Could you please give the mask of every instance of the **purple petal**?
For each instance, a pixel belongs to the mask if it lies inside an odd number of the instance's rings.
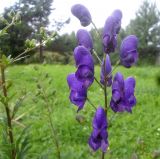
[[[73,90],[80,91],[83,87],[83,83],[77,80],[76,75],[75,77],[75,73],[72,73],[68,75],[67,78],[68,85],[71,90]]]
[[[115,18],[115,26],[116,34],[118,34],[121,28],[121,25],[122,13],[118,8],[117,10],[114,10],[113,14],[112,12],[112,16]]]
[[[128,68],[130,67],[137,62],[138,58],[138,54],[137,50],[138,44],[138,38],[134,35],[129,35],[131,36],[127,36],[122,42],[120,50],[120,58],[123,65]]]
[[[76,35],[77,41],[78,41],[78,45],[82,45],[88,49],[91,50],[93,49],[93,43],[92,38],[89,32],[83,29],[82,29],[78,30],[78,31]]]
[[[108,147],[108,141],[102,140],[101,143],[101,148],[102,152],[106,152]]]
[[[72,6],[71,10],[72,14],[80,20],[81,25],[85,27],[86,26],[87,26],[91,23],[92,19],[89,11],[84,5],[80,4],[75,4],[77,5]]]
[[[101,84],[103,84],[104,86],[105,80],[105,72],[106,70],[106,75],[109,75],[112,70],[112,68],[109,55],[106,55],[106,59],[105,70],[104,69],[104,60],[101,67],[101,77],[100,75],[101,79],[100,80]],[[110,75],[107,79],[107,86],[111,86],[112,82],[112,75]]]
[[[121,93],[120,95],[119,91],[113,91],[112,96],[112,98],[114,102],[118,102],[121,98]]]
[[[92,135],[91,135],[88,142],[89,146],[93,149],[93,151],[99,150],[97,149],[100,148],[101,144],[101,141],[97,140],[92,137]]]
[[[87,95],[87,91],[84,89],[80,90],[82,91],[71,90],[70,94],[70,98],[69,96],[71,102],[74,104],[79,107],[78,110],[78,111],[82,109],[86,101]]]
[[[96,111],[95,115],[93,119],[93,128],[98,129],[102,129],[107,127],[106,113],[105,112],[103,108],[102,107],[98,107]]]
[[[117,9],[113,11],[112,16],[116,18],[117,20],[121,20],[122,18],[122,14],[121,10]]]
[[[75,48],[74,52],[74,56],[75,62],[77,67],[81,65],[86,65],[92,69],[94,69],[94,62],[92,56],[88,50],[88,49],[83,46],[79,46]]]
[[[94,79],[94,70],[91,70],[88,66],[84,65],[80,65],[77,70],[75,74],[78,81],[79,80],[81,82],[83,82],[84,87],[87,88],[93,83]]]

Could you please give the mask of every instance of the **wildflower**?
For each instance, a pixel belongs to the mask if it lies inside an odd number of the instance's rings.
[[[112,14],[112,15],[108,17],[105,23],[103,31],[103,35],[102,39],[104,50],[107,54],[108,53],[114,52],[117,45],[117,35],[119,32],[121,27],[121,23],[122,13],[120,10],[115,10]]]
[[[87,89],[83,87],[83,83],[77,80],[77,78],[76,78],[74,73],[70,74],[69,74],[67,78],[68,85],[70,89],[70,95],[69,97],[71,102],[77,106],[78,106],[78,111],[82,109],[86,101],[87,97]]]
[[[107,86],[111,86],[112,82],[112,75],[111,74],[112,68],[109,55],[106,55],[106,59],[105,70],[104,67],[104,60],[101,67],[101,77],[100,75],[101,79],[100,80],[101,84],[103,84],[104,86],[105,82],[105,73],[107,77],[106,78],[107,84],[106,82]]]
[[[121,26],[122,13],[121,10],[118,9],[113,11],[112,15],[115,19],[115,24],[117,25],[114,26],[116,31],[116,34],[118,34],[120,30]]]
[[[111,107],[114,112],[122,112],[126,111],[128,112],[132,112],[132,108],[135,104],[136,106],[136,99],[134,95],[135,81],[136,80],[132,77],[128,77],[125,81],[122,74],[120,73],[116,73],[116,74],[113,81],[112,88],[112,96],[110,104]]]
[[[114,25],[115,27],[115,18],[113,16],[109,16],[111,17],[108,17],[105,23],[105,25],[103,31],[103,35],[102,39],[104,50],[106,53],[114,52],[117,45],[117,40],[116,31]]]
[[[81,25],[85,27],[89,25],[90,24],[92,20],[91,15],[89,11],[84,5],[80,4],[74,4],[76,5],[72,6],[71,10],[72,14],[80,20]]]
[[[128,36],[122,41],[120,49],[120,58],[121,62],[124,66],[128,68],[135,64],[137,62],[138,58],[138,54],[137,50],[138,44],[138,38],[134,35],[130,35]]]
[[[94,64],[93,59],[89,51],[83,46],[79,46],[75,48],[74,53],[75,62],[77,67],[77,70],[75,74],[77,79],[78,80],[82,82],[83,82],[83,86],[86,88],[87,88],[93,83],[94,79]]]
[[[106,114],[104,110],[100,105],[96,111],[95,116],[94,116],[92,124],[93,130],[90,137],[88,142],[90,147],[95,151],[99,149],[100,147],[103,152],[107,152],[106,151],[108,147],[108,134],[106,128],[107,130],[108,125],[106,117]]]
[[[91,51],[93,48],[93,43],[92,38],[89,32],[83,29],[79,29],[76,35],[77,41],[78,41],[78,45],[81,45],[85,47],[89,50]]]

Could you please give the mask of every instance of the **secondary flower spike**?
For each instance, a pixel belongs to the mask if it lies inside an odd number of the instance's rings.
[[[138,58],[138,54],[137,50],[138,44],[138,38],[134,35],[130,35],[128,36],[122,41],[120,49],[120,58],[121,62],[124,66],[128,68],[135,64],[137,62]]]
[[[104,67],[104,60],[101,67],[101,71],[100,80],[101,84],[103,84],[104,86],[105,82],[105,73],[107,76],[106,80],[107,82],[107,86],[111,86],[112,82],[112,74],[110,74],[112,70],[112,68],[109,55],[106,55],[106,59],[105,70]]]
[[[86,88],[87,88],[93,83],[94,79],[94,64],[93,59],[88,49],[83,46],[79,46],[75,48],[74,52],[74,56],[77,68],[77,70],[75,74],[77,79],[78,80],[82,82],[83,82],[83,86]]]
[[[92,20],[91,15],[89,11],[84,5],[80,4],[74,4],[76,5],[72,6],[71,10],[72,14],[80,20],[81,25],[85,27],[89,25],[90,24]]]
[[[111,107],[114,112],[122,112],[126,111],[128,112],[132,112],[132,107],[136,105],[136,99],[134,95],[135,83],[135,79],[132,77],[128,77],[125,81],[122,74],[120,73],[116,73],[116,74],[113,81],[112,88],[112,96],[110,104]]]
[[[90,147],[95,151],[99,149],[100,147],[103,152],[106,152],[108,147],[108,136],[107,129],[108,125],[106,117],[106,114],[104,110],[101,106],[99,106],[94,116],[92,124],[93,130],[90,137],[88,142]]]
[[[93,48],[93,43],[92,38],[90,34],[87,30],[81,29],[80,28],[77,32],[76,36],[78,44],[79,45],[81,45],[85,47],[91,51]]]
[[[70,95],[69,97],[71,102],[77,106],[78,106],[78,111],[82,109],[86,101],[87,95],[87,89],[83,87],[83,83],[77,80],[77,78],[76,78],[74,73],[70,74],[69,74],[67,78],[68,85],[70,89]]]

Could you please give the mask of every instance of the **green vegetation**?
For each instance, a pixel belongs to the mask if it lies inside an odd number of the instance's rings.
[[[91,123],[94,111],[92,107],[87,103],[82,111],[78,112],[80,116],[76,117],[76,106],[70,104],[68,97],[69,95],[69,91],[66,80],[66,76],[73,71],[75,71],[73,66],[65,65],[24,65],[20,66],[12,65],[6,73],[8,79],[14,80],[14,85],[11,89],[9,95],[16,93],[17,98],[23,91],[29,92],[22,105],[19,111],[19,115],[26,113],[21,123],[25,125],[18,125],[14,130],[15,136],[19,134],[21,130],[21,126],[29,126],[29,139],[31,148],[28,153],[28,158],[39,158],[51,159],[56,158],[56,150],[55,145],[52,140],[49,124],[48,123],[47,112],[45,108],[44,103],[37,94],[37,85],[36,81],[37,79],[45,85],[47,91],[56,92],[49,98],[54,101],[52,105],[52,119],[58,135],[62,159],[91,159],[98,158],[99,154],[91,152],[87,143],[89,135],[91,131]],[[108,119],[112,118],[110,123],[109,132],[109,142],[110,144],[108,153],[105,158],[122,159],[136,158],[136,156],[141,159],[154,159],[160,150],[159,140],[160,142],[160,118],[159,114],[160,98],[160,94],[159,92],[160,86],[158,82],[159,76],[159,67],[149,67],[134,67],[128,70],[118,66],[117,70],[123,73],[125,77],[132,75],[136,77],[136,90],[137,104],[134,108],[132,114],[125,113],[123,114],[117,114],[113,117],[109,116]],[[96,106],[104,104],[102,91],[95,82],[89,90],[88,97],[92,97],[93,102]],[[0,124],[0,158],[2,158],[2,129]],[[48,76],[53,78],[52,84],[47,84]],[[101,68],[96,67],[97,79],[100,69]],[[3,108],[0,104],[0,115],[3,111]],[[42,77],[38,76],[40,71],[43,76]],[[82,121],[75,120],[81,117]],[[108,113],[112,115],[115,113]]]

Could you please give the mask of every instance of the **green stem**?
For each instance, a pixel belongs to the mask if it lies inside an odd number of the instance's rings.
[[[6,100],[4,104],[7,118],[8,131],[9,141],[10,139],[11,151],[11,158],[14,159],[16,158],[16,151],[14,147],[14,140],[13,133],[12,124],[12,120],[11,118],[9,106],[7,101]],[[1,76],[2,84],[3,94],[6,99],[7,97],[7,91],[5,77],[5,69],[3,65],[1,67]]]
[[[119,65],[120,64],[120,60],[118,60],[112,70],[107,76],[107,79]]]
[[[95,55],[98,60],[100,64],[101,65],[102,65],[102,61],[99,57],[96,51],[93,49],[92,51],[94,55]]]
[[[91,102],[89,98],[87,98],[88,103],[96,110],[97,109],[95,105]]]
[[[104,159],[105,155],[104,151],[103,153],[102,151],[102,157],[100,158]]]
[[[105,103],[105,107],[106,119],[107,117],[107,106],[108,108],[107,103],[107,80],[106,67],[106,54],[104,54],[104,67],[103,65],[104,69],[104,97]],[[105,155],[104,151],[103,153],[102,151],[102,159],[104,159]]]
[[[106,67],[106,54],[104,54],[104,94],[105,106],[105,110],[107,116],[107,80]]]
[[[101,35],[98,29],[93,21],[91,22],[96,31],[98,37],[101,39]]]
[[[95,80],[102,89],[104,89],[103,85],[98,81],[96,77],[94,77]]]

